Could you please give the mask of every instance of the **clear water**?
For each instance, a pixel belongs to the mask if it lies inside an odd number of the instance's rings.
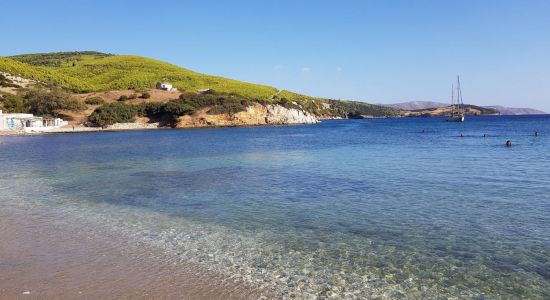
[[[76,215],[85,220],[94,220],[112,228],[114,237],[153,245],[172,255],[178,261],[192,261],[289,297],[352,298],[481,298],[488,299],[531,298],[550,298],[550,116],[524,117],[471,117],[463,124],[445,122],[437,118],[419,118],[330,121],[315,125],[298,126],[93,133],[47,136],[0,138],[0,198],[5,208],[25,203],[62,217]],[[511,149],[503,146],[508,138],[515,144]]]

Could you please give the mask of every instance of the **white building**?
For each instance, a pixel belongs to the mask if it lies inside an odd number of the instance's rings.
[[[159,89],[169,91],[174,91],[176,90],[171,83],[165,82],[159,82],[156,84],[156,88]]]
[[[32,114],[18,113],[10,113],[4,114],[0,109],[0,131],[13,131],[36,132],[42,132],[68,125],[68,122],[63,120],[59,118],[48,118],[36,117]]]

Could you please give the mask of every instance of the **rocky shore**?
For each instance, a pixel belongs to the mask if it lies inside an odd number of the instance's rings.
[[[234,114],[223,114],[211,115],[207,114],[208,108],[202,110],[192,115],[184,116],[180,118],[176,127],[181,128],[210,127],[243,126],[274,125],[309,124],[319,123],[318,119],[314,116],[302,110],[284,107],[279,105],[267,105],[255,104],[248,107],[245,111]]]
[[[275,125],[285,125],[314,124],[320,122],[315,116],[302,110],[293,108],[287,108],[280,105],[264,105],[256,103],[250,106],[244,111],[233,114],[216,114],[212,115],[207,113],[210,108],[205,108],[196,112],[191,115],[186,115],[179,118],[175,128],[193,128],[216,127],[258,126]],[[72,124],[45,132],[29,133],[18,131],[0,131],[0,136],[5,135],[32,135],[44,133],[61,133],[84,132],[116,131],[133,130],[141,130],[171,128],[166,126],[159,122],[154,122],[147,118],[137,118],[135,122],[127,123],[118,123],[104,127],[90,127],[79,124]]]

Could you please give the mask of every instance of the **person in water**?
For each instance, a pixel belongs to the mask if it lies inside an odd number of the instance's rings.
[[[512,143],[511,140],[507,140],[506,143],[506,147],[512,147]]]

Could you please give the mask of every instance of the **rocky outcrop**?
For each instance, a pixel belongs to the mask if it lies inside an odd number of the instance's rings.
[[[244,111],[233,114],[226,114],[208,115],[209,107],[196,112],[192,115],[181,116],[176,127],[182,128],[203,127],[238,126],[269,125],[304,124],[310,124],[318,122],[317,118],[311,114],[299,109],[288,108],[278,105],[267,105],[255,104],[250,106]]]
[[[33,84],[39,83],[39,81],[34,80],[21,77],[22,76],[13,75],[9,73],[0,71],[0,75],[2,75],[4,77],[10,82],[14,84],[18,85],[22,87],[26,87]]]
[[[304,124],[317,123],[318,121],[316,117],[302,110],[291,108],[290,109],[279,105],[267,105],[266,108],[267,109],[266,124]]]
[[[117,123],[108,126],[104,129],[109,130],[127,130],[146,129],[156,129],[160,127],[159,123],[149,123],[139,122],[136,122],[132,123]]]

